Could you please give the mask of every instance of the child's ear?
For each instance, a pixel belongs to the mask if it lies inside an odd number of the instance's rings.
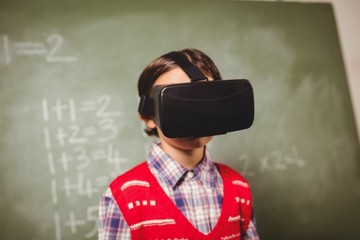
[[[143,122],[144,120],[144,122],[147,127],[147,128],[152,129],[156,128],[156,123],[150,118],[141,114],[140,113],[140,118]]]

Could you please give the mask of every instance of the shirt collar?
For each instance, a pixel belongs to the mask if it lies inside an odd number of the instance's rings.
[[[148,164],[150,168],[153,172],[168,184],[174,189],[181,184],[185,176],[189,170],[182,166],[163,151],[159,143],[153,143],[148,159]],[[219,174],[216,174],[217,169],[215,165],[211,160],[208,151],[206,150],[203,158],[195,168],[191,170],[194,174],[194,177],[198,177],[202,183],[210,188],[214,188],[215,186],[216,178]]]

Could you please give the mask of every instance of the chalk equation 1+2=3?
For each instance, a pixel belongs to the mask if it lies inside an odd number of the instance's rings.
[[[2,54],[0,63],[5,65],[9,65],[13,63],[17,57],[43,57],[47,63],[69,63],[78,61],[78,57],[74,56],[64,55],[61,53],[64,49],[65,44],[65,40],[62,35],[57,33],[53,33],[48,36],[44,41],[13,41],[7,34],[1,35],[2,47]]]

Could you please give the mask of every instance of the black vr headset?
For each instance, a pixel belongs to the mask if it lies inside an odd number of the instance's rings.
[[[185,56],[178,52],[171,52],[163,56],[173,60],[190,78],[192,82],[186,83],[153,86],[149,96],[141,96],[138,112],[142,115],[153,119],[164,135],[169,138],[194,137],[212,136],[249,128],[252,124],[254,120],[254,99],[252,86],[249,81],[245,79],[231,80],[219,80],[209,81],[199,68],[193,65]]]

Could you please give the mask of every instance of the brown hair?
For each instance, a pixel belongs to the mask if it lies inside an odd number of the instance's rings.
[[[147,96],[149,95],[152,87],[156,80],[163,74],[172,70],[178,66],[173,60],[169,58],[163,55],[151,62],[143,71],[140,76],[138,80],[138,93],[140,97],[144,95]],[[184,55],[190,62],[196,66],[207,76],[211,76],[215,80],[222,80],[219,70],[209,56],[197,49],[192,48],[188,48],[177,52]],[[154,135],[158,137],[157,128],[153,129],[145,129],[144,131],[150,136]]]

